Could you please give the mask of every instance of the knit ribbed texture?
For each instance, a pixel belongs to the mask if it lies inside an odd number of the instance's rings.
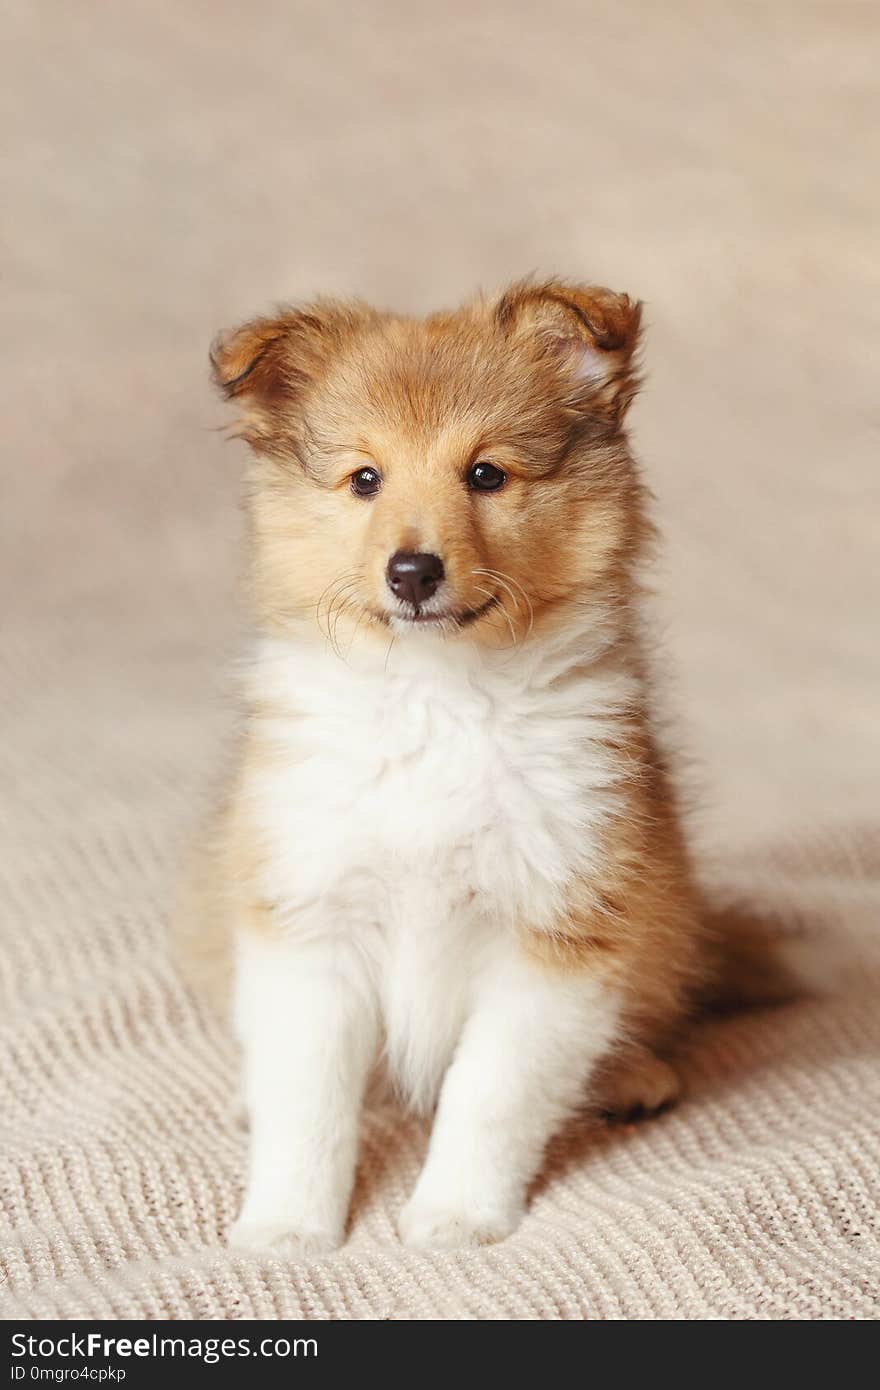
[[[13,6],[6,25],[4,209],[13,234],[4,265],[4,435],[0,559],[0,1309],[5,1317],[614,1318],[864,1318],[876,1316],[880,1286],[880,821],[877,814],[876,442],[867,425],[876,397],[874,246],[878,193],[859,156],[874,86],[870,6],[576,3],[411,6],[391,0],[360,9],[268,0],[257,8],[160,0],[148,6]],[[698,771],[691,830],[706,881],[745,896],[768,924],[826,950],[837,994],[705,1023],[689,1042],[684,1103],[655,1122],[611,1129],[583,1122],[555,1145],[521,1230],[499,1247],[434,1257],[403,1250],[393,1228],[424,1151],[425,1129],[389,1111],[368,1116],[350,1240],[339,1254],[308,1265],[227,1253],[222,1239],[241,1196],[245,1152],[232,1039],[188,997],[171,966],[164,934],[183,848],[223,760],[231,724],[224,672],[240,646],[232,611],[240,450],[211,432],[224,416],[206,386],[206,345],[215,331],[283,296],[348,289],[407,310],[433,307],[536,267],[603,281],[647,299],[649,389],[634,410],[636,439],[667,539],[657,626],[670,653],[669,697]]]
[[[31,1317],[579,1318],[864,1317],[875,1314],[880,1282],[880,1153],[880,1017],[870,990],[854,979],[837,1002],[810,1002],[712,1023],[695,1035],[686,1069],[689,1096],[676,1111],[646,1124],[607,1129],[584,1122],[554,1148],[523,1227],[500,1248],[431,1257],[402,1250],[391,1222],[415,1178],[425,1131],[390,1111],[369,1116],[350,1241],[340,1254],[308,1265],[227,1253],[220,1239],[240,1197],[245,1137],[235,1112],[234,1054],[227,1038],[198,1015],[162,953],[161,914],[151,907],[150,856],[118,833],[103,841],[90,835],[3,887],[7,904],[36,891],[44,910],[32,935],[6,928],[2,1082],[7,1120],[3,1140],[3,1313]],[[853,853],[846,882],[803,888],[817,854],[766,867],[766,894],[822,914],[822,922],[875,923],[880,896],[869,878],[874,864]],[[140,917],[126,906],[132,895],[145,906]]]

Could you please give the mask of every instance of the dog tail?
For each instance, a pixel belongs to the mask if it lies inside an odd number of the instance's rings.
[[[761,914],[743,903],[707,908],[705,919],[709,935],[711,967],[708,981],[699,1001],[707,1010],[721,1012],[783,1003],[800,997],[833,994],[841,987],[840,964],[826,937],[821,936],[802,921]]]

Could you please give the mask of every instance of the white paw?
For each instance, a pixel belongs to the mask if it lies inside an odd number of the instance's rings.
[[[408,1246],[421,1249],[450,1250],[476,1247],[501,1241],[511,1234],[519,1223],[521,1212],[508,1212],[497,1209],[481,1211],[427,1205],[412,1199],[402,1210],[398,1224],[401,1239]]]
[[[228,1245],[237,1250],[271,1252],[288,1259],[306,1260],[319,1258],[331,1252],[341,1244],[341,1239],[329,1233],[303,1230],[284,1222],[257,1222],[239,1219],[229,1228]]]

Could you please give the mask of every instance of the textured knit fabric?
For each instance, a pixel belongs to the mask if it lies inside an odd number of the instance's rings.
[[[355,6],[157,2],[147,6],[21,4],[4,17],[4,367],[0,683],[0,1310],[5,1317],[614,1318],[873,1318],[880,1289],[880,814],[878,810],[877,475],[876,180],[865,176],[875,74],[872,6],[524,3]],[[243,454],[213,431],[224,415],[206,385],[206,346],[214,331],[285,296],[344,291],[422,311],[535,268],[604,282],[646,298],[648,387],[634,411],[635,436],[666,539],[655,620],[665,653],[663,682],[692,796],[691,833],[706,882],[747,898],[770,931],[798,935],[824,957],[832,994],[702,1024],[682,1060],[688,1095],[674,1112],[635,1127],[578,1123],[554,1145],[521,1230],[496,1248],[432,1256],[403,1250],[393,1226],[424,1152],[426,1129],[389,1110],[368,1115],[349,1240],[337,1255],[308,1264],[227,1252],[222,1238],[241,1197],[245,1151],[232,1038],[189,998],[171,966],[165,932],[181,855],[234,734],[228,674],[241,642],[232,597],[240,551],[236,495]]]

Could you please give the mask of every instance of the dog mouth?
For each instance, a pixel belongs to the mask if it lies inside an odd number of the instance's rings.
[[[381,614],[383,621],[387,623],[393,620],[406,625],[430,627],[435,626],[441,627],[447,624],[460,628],[472,625],[500,603],[497,595],[492,595],[484,603],[474,608],[459,610],[448,609],[436,612],[426,612],[418,610],[403,613]]]

